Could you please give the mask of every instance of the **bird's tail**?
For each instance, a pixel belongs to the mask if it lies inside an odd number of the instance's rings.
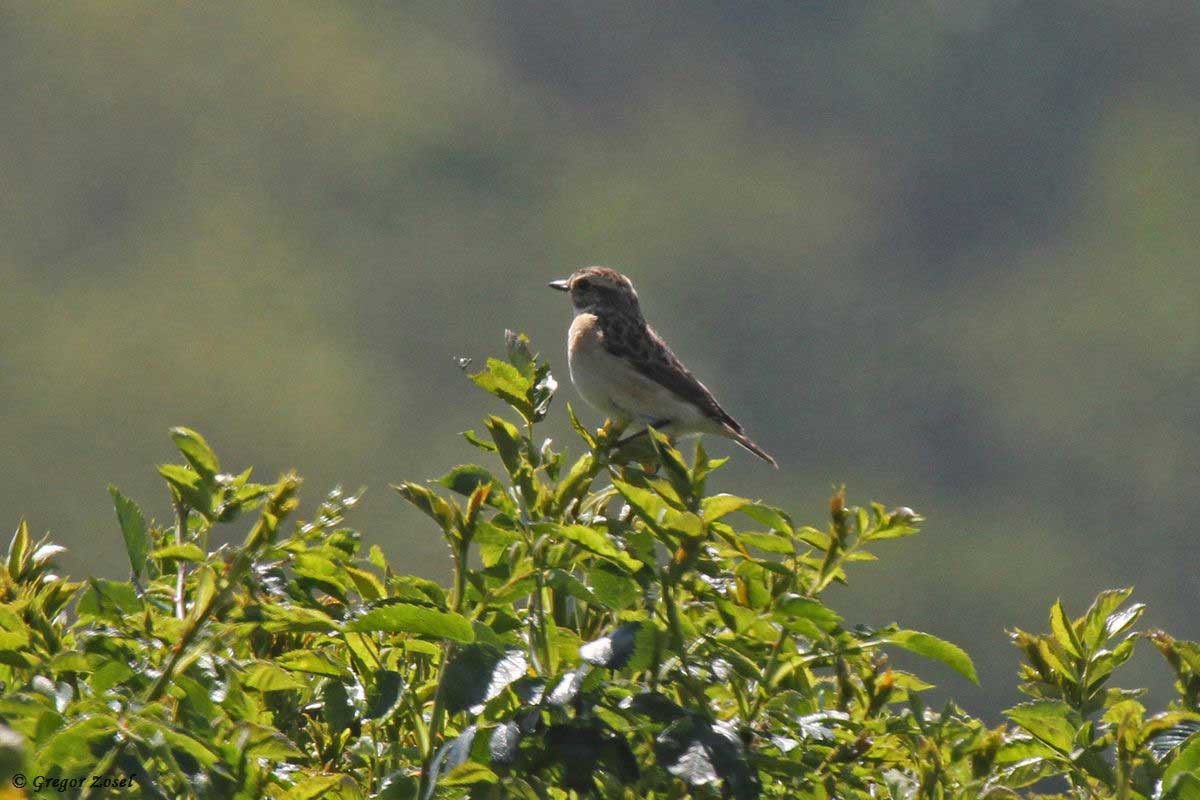
[[[778,464],[775,459],[744,434],[738,431],[730,430],[727,434],[741,446],[768,463],[775,468],[779,468]]]

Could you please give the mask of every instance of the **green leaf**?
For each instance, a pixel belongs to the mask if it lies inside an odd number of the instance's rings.
[[[60,767],[65,764],[72,764],[83,755],[91,752],[94,745],[100,745],[102,741],[110,739],[117,729],[117,720],[108,714],[96,714],[89,716],[85,716],[58,730],[38,751],[32,763],[43,763]]]
[[[87,614],[114,617],[142,611],[142,605],[132,584],[125,582],[119,582],[98,578],[92,578],[88,580],[89,588],[81,597],[77,605],[77,612],[82,615]]]
[[[381,580],[372,572],[356,567],[347,566],[343,568],[345,574],[350,578],[361,597],[368,602],[380,599],[386,596],[387,592]]]
[[[896,524],[874,529],[868,529],[867,535],[864,536],[864,541],[882,541],[901,538],[913,535],[919,532],[919,528],[910,525],[902,524]]]
[[[336,628],[334,621],[327,615],[319,610],[306,608],[299,606],[270,604],[265,606],[247,606],[244,613],[247,621],[257,622],[264,630],[274,633],[285,632],[297,633],[304,632],[328,632]]]
[[[346,626],[345,630],[355,632],[373,632],[408,633],[438,637],[466,643],[474,641],[474,631],[469,621],[460,614],[404,603],[397,603],[375,608]]]
[[[1076,634],[1073,626],[1066,614],[1061,604],[1061,600],[1056,600],[1051,609],[1050,616],[1050,626],[1055,638],[1064,649],[1073,656],[1081,657],[1083,652],[1082,646]]]
[[[701,505],[701,514],[706,522],[710,522],[741,509],[751,504],[751,500],[729,494],[718,494],[703,499]]]
[[[780,614],[809,620],[824,628],[831,628],[841,622],[841,617],[835,612],[824,605],[820,601],[795,594],[784,594],[776,601],[776,611]]]
[[[132,668],[125,664],[118,661],[107,661],[92,673],[88,681],[95,693],[102,694],[108,691],[111,687],[119,685],[126,685],[129,680],[135,674]]]
[[[599,601],[588,586],[571,573],[559,568],[551,568],[546,573],[545,583],[557,593],[567,595],[590,605],[596,606],[601,605]]]
[[[667,508],[666,504],[652,491],[615,479],[612,482],[614,486],[630,506],[641,518],[652,526],[658,526],[661,519]]]
[[[1074,746],[1076,730],[1081,722],[1069,705],[1060,701],[1037,701],[1019,705],[1002,712],[1009,718],[1038,739],[1065,754],[1070,753]]]
[[[1105,621],[1105,634],[1109,639],[1121,634],[1134,624],[1141,617],[1145,610],[1145,605],[1139,603],[1133,605],[1126,609],[1115,612],[1107,617]]]
[[[304,754],[282,733],[273,729],[255,725],[249,725],[248,729],[251,735],[245,746],[245,755],[250,758],[262,758],[274,761],[287,761],[302,758]]]
[[[670,438],[662,432],[652,427],[647,429],[649,441],[658,457],[662,467],[662,471],[676,491],[681,495],[689,493],[692,489],[690,472],[682,455],[674,446]]]
[[[427,487],[411,482],[406,482],[392,487],[406,500],[435,520],[446,533],[456,533],[462,525],[462,516],[457,506],[443,498]]]
[[[159,735],[166,740],[173,750],[182,751],[206,768],[211,767],[218,761],[217,755],[198,739],[189,734],[168,728],[156,723],[148,723],[139,726],[138,732],[148,739]]]
[[[1200,773],[1200,735],[1195,735],[1180,748],[1163,773],[1162,782],[1164,790],[1169,791],[1181,775],[1195,773]]]
[[[556,538],[570,541],[593,553],[616,561],[634,572],[642,566],[641,562],[615,546],[606,533],[583,525],[560,525],[553,523],[539,523],[534,526],[534,530],[541,534],[546,534]]]
[[[874,523],[862,527],[864,541],[887,540],[909,536],[918,532],[919,528],[911,523],[923,521],[921,517],[907,508],[897,509],[889,513],[880,503],[872,502],[870,516]],[[859,514],[860,526],[868,513],[865,509],[860,509]]]
[[[510,476],[515,475],[520,471],[522,464],[521,448],[523,440],[519,430],[509,422],[499,417],[490,416],[485,419],[485,424],[494,441],[496,449]]]
[[[477,522],[474,531],[473,543],[478,546],[481,559],[485,567],[490,567],[502,560],[509,547],[515,543],[521,541],[520,536],[514,531],[500,527],[489,522]]]
[[[296,783],[282,796],[281,800],[315,800],[322,797],[332,789],[343,787],[356,792],[357,783],[350,775],[330,774],[322,774],[310,771],[303,771],[295,775]]]
[[[462,431],[461,434],[469,443],[483,451],[494,453],[497,449],[493,443],[483,439],[473,430]]]
[[[8,573],[16,580],[24,573],[26,559],[30,554],[30,537],[26,520],[21,520],[10,542],[7,560]]]
[[[1162,783],[1164,790],[1161,796],[1162,800],[1200,800],[1200,776],[1193,772],[1184,772],[1172,777],[1169,784],[1165,779]]]
[[[679,511],[673,508],[667,508],[663,514],[660,521],[661,527],[686,538],[700,538],[704,536],[704,521],[694,513],[687,511]]]
[[[974,665],[967,653],[957,646],[930,634],[911,630],[900,630],[883,636],[883,640],[918,654],[944,663],[977,685],[979,681]]]
[[[595,439],[591,432],[579,421],[569,401],[566,405],[568,417],[573,429],[588,446],[589,448],[594,449],[596,445]]]
[[[203,565],[196,570],[196,584],[193,594],[192,606],[189,615],[189,619],[198,620],[204,617],[210,609],[216,597],[217,585],[217,578],[215,570],[209,565]]]
[[[497,483],[490,471],[481,466],[473,464],[457,465],[435,482],[457,493],[469,497],[480,485],[491,485]]]
[[[787,514],[779,509],[760,503],[755,503],[740,507],[739,511],[759,523],[777,531],[790,535],[794,533],[794,528]]]
[[[114,505],[132,570],[135,576],[141,576],[145,570],[149,544],[149,538],[144,515],[136,503],[123,495],[115,485],[109,485],[108,490],[113,499]]]
[[[516,410],[528,421],[534,421],[534,408],[528,395],[533,383],[513,365],[495,358],[488,358],[486,364],[486,368],[469,376],[476,385],[506,402]]]
[[[307,687],[307,683],[287,670],[270,662],[260,661],[249,667],[242,678],[242,683],[248,687],[263,692],[268,692],[303,689]]]
[[[691,477],[695,493],[703,494],[706,480],[709,475],[729,460],[728,458],[711,459],[707,453],[700,438],[697,437]]]
[[[735,535],[743,544],[766,552],[785,555],[792,555],[796,551],[791,540],[779,534],[770,532],[739,532]]]
[[[150,553],[150,557],[159,560],[167,559],[192,562],[202,562],[207,558],[205,553],[198,545],[191,543],[175,544],[156,549]]]
[[[347,671],[346,667],[338,662],[328,654],[320,651],[304,650],[294,650],[282,654],[275,658],[275,663],[284,669],[334,677],[340,677]]]
[[[438,781],[438,786],[466,786],[481,783],[493,784],[499,782],[499,777],[489,767],[474,761],[466,761],[448,772]]]
[[[537,365],[537,356],[532,352],[530,338],[525,334],[506,329],[505,333],[506,351],[508,362],[518,370],[522,375],[530,378],[534,375]]]
[[[621,568],[611,562],[597,561],[588,572],[588,581],[597,600],[605,606],[613,610],[618,611],[631,607],[638,601],[640,594],[638,583]]]
[[[200,475],[191,469],[180,465],[172,464],[160,465],[157,469],[159,473],[171,486],[187,506],[199,512],[207,517],[211,517],[213,504],[210,487],[206,486]]]
[[[1114,670],[1123,664],[1132,656],[1136,640],[1133,636],[1125,640],[1110,650],[1102,649],[1096,652],[1089,661],[1088,674],[1089,683],[1086,688],[1089,693],[1093,692],[1101,686]]]
[[[1084,617],[1083,631],[1080,638],[1089,649],[1097,649],[1102,646],[1105,640],[1105,627],[1109,616],[1132,595],[1132,587],[1116,590],[1108,590],[1100,593],[1089,608]]]
[[[10,605],[0,605],[0,649],[9,650],[16,650],[27,646],[30,642],[30,631],[18,613]]]
[[[566,509],[573,500],[583,495],[590,485],[596,467],[594,457],[589,453],[585,453],[573,464],[565,477],[559,482],[554,494],[556,509]]]
[[[175,427],[170,430],[171,438],[185,458],[195,471],[210,482],[220,471],[218,459],[203,437],[195,431],[185,427]]]

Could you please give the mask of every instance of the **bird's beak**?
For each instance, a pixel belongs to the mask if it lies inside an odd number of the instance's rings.
[[[567,292],[570,288],[570,283],[569,279],[558,279],[560,280],[551,281],[548,285],[549,287],[557,290]]]

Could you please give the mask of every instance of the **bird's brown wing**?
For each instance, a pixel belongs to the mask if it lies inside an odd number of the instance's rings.
[[[679,398],[696,406],[706,416],[737,434],[742,434],[742,426],[721,407],[712,394],[683,364],[654,330],[643,323],[618,318],[609,320],[605,328],[603,340],[605,348],[614,355],[623,359],[640,373],[666,388]]]

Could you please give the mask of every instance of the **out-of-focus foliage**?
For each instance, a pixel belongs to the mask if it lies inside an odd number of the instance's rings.
[[[742,469],[726,476],[730,492],[767,493],[813,516],[832,482],[875,496],[901,496],[932,515],[927,547],[902,549],[842,604],[848,619],[945,617],[946,634],[976,653],[986,689],[963,691],[997,720],[1015,661],[1000,632],[1007,623],[1031,627],[1057,595],[1081,608],[1103,587],[1128,585],[1183,638],[1196,639],[1194,519],[1200,518],[1199,294],[1194,289],[1199,248],[1200,6],[1194,2],[956,0],[919,3],[472,3],[163,3],[150,0],[11,1],[0,14],[0,513],[63,532],[64,567],[119,577],[121,550],[93,544],[109,514],[108,481],[147,501],[152,516],[170,515],[143,466],[167,458],[160,431],[177,422],[222,434],[230,463],[254,463],[271,476],[303,463],[312,483],[383,486],[379,476],[423,473],[472,420],[452,357],[482,358],[486,332],[517,324],[544,345],[559,374],[567,308],[543,284],[585,263],[607,263],[633,276],[652,323],[784,468],[778,475]],[[361,525],[404,571],[442,580],[439,544],[379,500],[361,508]],[[1129,667],[1166,699],[1152,660],[1135,658]],[[559,414],[546,427],[560,440],[570,432]]]
[[[183,427],[170,431],[183,462],[160,466],[176,515],[159,526],[116,487],[111,489],[131,579],[71,581],[55,573],[56,544],[33,541],[21,522],[0,570],[0,783],[52,791],[81,775],[102,777],[70,791],[80,797],[345,799],[360,798],[768,798],[1011,798],[1050,778],[1069,785],[1068,798],[1188,800],[1200,792],[1199,644],[1148,634],[1178,676],[1179,698],[1164,712],[1149,714],[1135,692],[1109,685],[1143,634],[1132,631],[1144,611],[1125,590],[1104,592],[1079,619],[1055,602],[1046,634],[1012,633],[1024,657],[1022,690],[1034,698],[1005,712],[1011,723],[991,728],[952,702],[932,711],[921,698],[932,685],[891,663],[891,654],[907,650],[977,681],[975,665],[960,647],[928,633],[897,626],[850,626],[826,601],[827,590],[892,541],[915,534],[922,519],[909,508],[853,507],[836,491],[823,528],[799,525],[784,511],[756,500],[709,490],[713,472],[723,465],[698,444],[690,461],[655,431],[624,439],[613,428],[587,429],[566,409],[583,451],[574,458],[539,433],[557,383],[524,336],[509,335],[507,359],[492,359],[472,380],[512,407],[465,436],[489,465],[458,465],[437,481],[396,485],[401,496],[427,516],[451,552],[452,586],[396,571],[343,520],[360,497],[335,490],[310,522],[293,522],[300,480],[292,473],[266,485],[227,471],[202,435]],[[214,531],[246,520],[242,543],[211,546]]]

